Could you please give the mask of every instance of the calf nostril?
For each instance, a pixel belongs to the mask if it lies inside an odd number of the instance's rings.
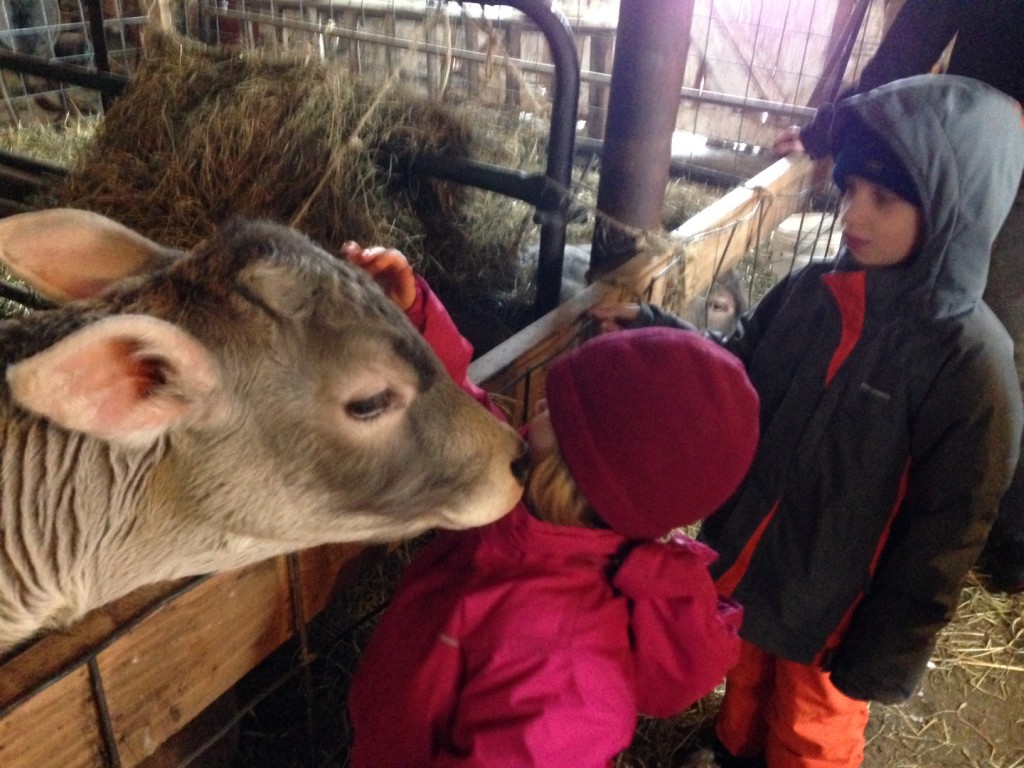
[[[526,479],[529,471],[530,465],[528,452],[524,451],[520,456],[511,463],[511,470],[514,476],[521,484],[525,484]]]

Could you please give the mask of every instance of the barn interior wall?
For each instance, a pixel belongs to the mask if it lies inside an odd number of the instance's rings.
[[[551,63],[544,38],[528,26],[500,25],[481,18],[480,8],[471,3],[456,7],[441,23],[422,23],[431,8],[423,2],[337,2],[329,5],[303,0],[192,0],[164,0],[163,15],[189,37],[341,58],[367,77],[385,76],[401,65],[408,80],[417,81],[434,96],[441,81],[460,80],[474,96],[491,103],[515,102],[519,95],[508,95],[523,86],[541,101],[550,91],[550,75],[540,72],[511,72],[499,64],[506,55],[525,62]],[[756,145],[767,145],[778,128],[795,120],[784,107],[802,107],[812,98],[828,53],[837,11],[855,0],[693,0],[694,10],[678,123],[679,130]],[[576,36],[583,73],[579,116],[588,136],[600,136],[619,4],[613,0],[566,0],[559,4]],[[46,26],[46,40],[30,29],[5,29],[0,19],[0,46],[76,65],[89,65],[93,53],[87,42],[84,0],[60,0],[60,27]],[[108,0],[103,5],[112,71],[130,74],[138,51],[141,25],[147,15],[140,0]],[[95,103],[68,104],[61,93],[43,114],[25,105],[26,90],[37,94],[40,84],[19,82],[16,75],[6,72],[3,120],[57,120],[63,104],[69,114],[100,109]],[[891,0],[870,0],[866,19],[851,56],[845,79],[852,80],[875,50],[885,27],[900,4]],[[331,29],[350,29],[370,36],[437,45],[439,50],[467,51],[488,56],[485,63],[452,59],[451,70],[445,71],[446,53],[427,53],[353,40],[331,34]],[[781,113],[715,104],[715,93],[779,105]],[[39,4],[38,20],[52,16],[56,0],[17,0],[22,4]],[[216,16],[218,8],[231,16]]]

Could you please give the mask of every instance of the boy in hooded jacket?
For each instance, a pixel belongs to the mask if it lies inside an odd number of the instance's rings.
[[[525,430],[531,463],[523,501],[499,521],[478,529],[440,532],[412,561],[360,660],[350,690],[349,713],[355,736],[348,764],[354,768],[422,768],[428,766],[500,766],[504,768],[606,768],[632,742],[638,714],[674,716],[717,686],[738,657],[740,606],[719,596],[708,571],[715,552],[674,529],[696,522],[719,506],[736,488],[749,466],[757,441],[757,398],[739,360],[706,338],[669,328],[648,328],[600,336],[560,356],[548,367],[543,400]],[[413,276],[398,251],[350,247],[346,256],[368,268],[430,341],[454,378],[480,397],[484,394],[465,379],[470,350],[423,279]]]
[[[856,83],[844,89],[842,96],[863,92],[895,80],[930,71],[953,40],[947,74],[970,77],[992,85],[1018,101],[1024,103],[1024,3],[1019,0],[906,0]],[[984,299],[1013,338],[1019,385],[1024,394],[1024,182],[1022,178],[1014,203],[993,246]],[[1024,590],[1024,462],[1020,462],[979,560],[979,570],[987,573],[990,588],[1011,593]],[[811,123],[803,127],[791,126],[778,135],[773,146],[778,155],[806,151],[813,159],[829,155],[829,128],[832,117],[832,104],[822,104]]]
[[[722,343],[741,358],[761,399],[761,443],[740,491],[702,525],[700,537],[721,553],[711,570],[721,591],[744,604],[742,660],[727,678],[725,697],[715,724],[722,765],[768,765],[772,768],[853,768],[862,764],[868,700],[896,703],[915,693],[940,632],[954,614],[965,577],[982,549],[1017,460],[1022,414],[1010,339],[982,298],[991,246],[1014,198],[1024,159],[1024,132],[1019,105],[999,91],[971,78],[924,75],[897,81],[839,103],[831,129],[835,181],[842,191],[843,246],[834,262],[808,265],[777,284]],[[653,306],[621,305],[594,311],[604,327],[684,323]]]

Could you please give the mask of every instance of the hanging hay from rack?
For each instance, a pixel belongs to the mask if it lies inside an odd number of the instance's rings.
[[[374,89],[337,64],[240,49],[210,48],[156,29],[146,30],[145,58],[125,94],[112,105],[89,151],[74,167],[66,182],[54,191],[52,204],[85,208],[106,214],[162,243],[186,247],[211,233],[222,221],[236,214],[269,218],[298,227],[331,250],[348,240],[397,246],[428,273],[439,268],[428,254],[474,254],[473,220],[486,224],[487,256],[492,260],[519,237],[524,211],[517,216],[509,199],[501,212],[492,208],[486,216],[468,209],[468,188],[434,179],[400,177],[391,170],[403,153],[431,152],[453,157],[469,157],[472,140],[467,122],[453,110],[408,93],[394,81]],[[453,272],[501,272],[472,264],[463,268],[447,265]]]
[[[268,218],[298,227],[327,248],[335,251],[347,240],[398,247],[433,285],[479,352],[491,348],[532,320],[536,266],[523,256],[538,237],[532,205],[511,198],[436,179],[403,175],[397,171],[399,155],[426,152],[481,161],[538,173],[546,150],[546,129],[512,114],[471,103],[436,103],[406,89],[394,75],[373,86],[337,62],[251,49],[206,46],[154,27],[146,30],[143,57],[127,91],[111,106],[89,147],[78,156],[69,176],[43,204],[84,208],[108,215],[162,243],[188,248],[211,233],[222,221],[236,214]],[[574,184],[575,210],[584,214],[569,224],[569,242],[589,242],[593,227],[597,177]],[[671,183],[666,196],[667,221],[681,220],[721,191]]]

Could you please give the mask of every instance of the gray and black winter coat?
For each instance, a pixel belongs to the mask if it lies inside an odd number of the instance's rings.
[[[747,479],[726,506],[704,522],[701,537],[721,554],[712,570],[721,590],[744,605],[743,639],[791,661],[823,665],[838,688],[853,698],[891,702],[910,697],[919,683],[940,629],[952,619],[965,577],[982,548],[1017,460],[1022,411],[1010,337],[982,299],[991,245],[1012,203],[1024,162],[1024,129],[1018,104],[995,89],[969,78],[925,75],[900,80],[840,103],[832,129],[832,147],[837,148],[850,121],[859,120],[880,134],[915,179],[922,202],[924,229],[918,252],[905,265],[867,270],[858,267],[844,247],[834,262],[810,265],[779,282],[723,343],[743,360],[761,399],[761,443]],[[639,322],[674,323],[672,317],[647,304]]]

